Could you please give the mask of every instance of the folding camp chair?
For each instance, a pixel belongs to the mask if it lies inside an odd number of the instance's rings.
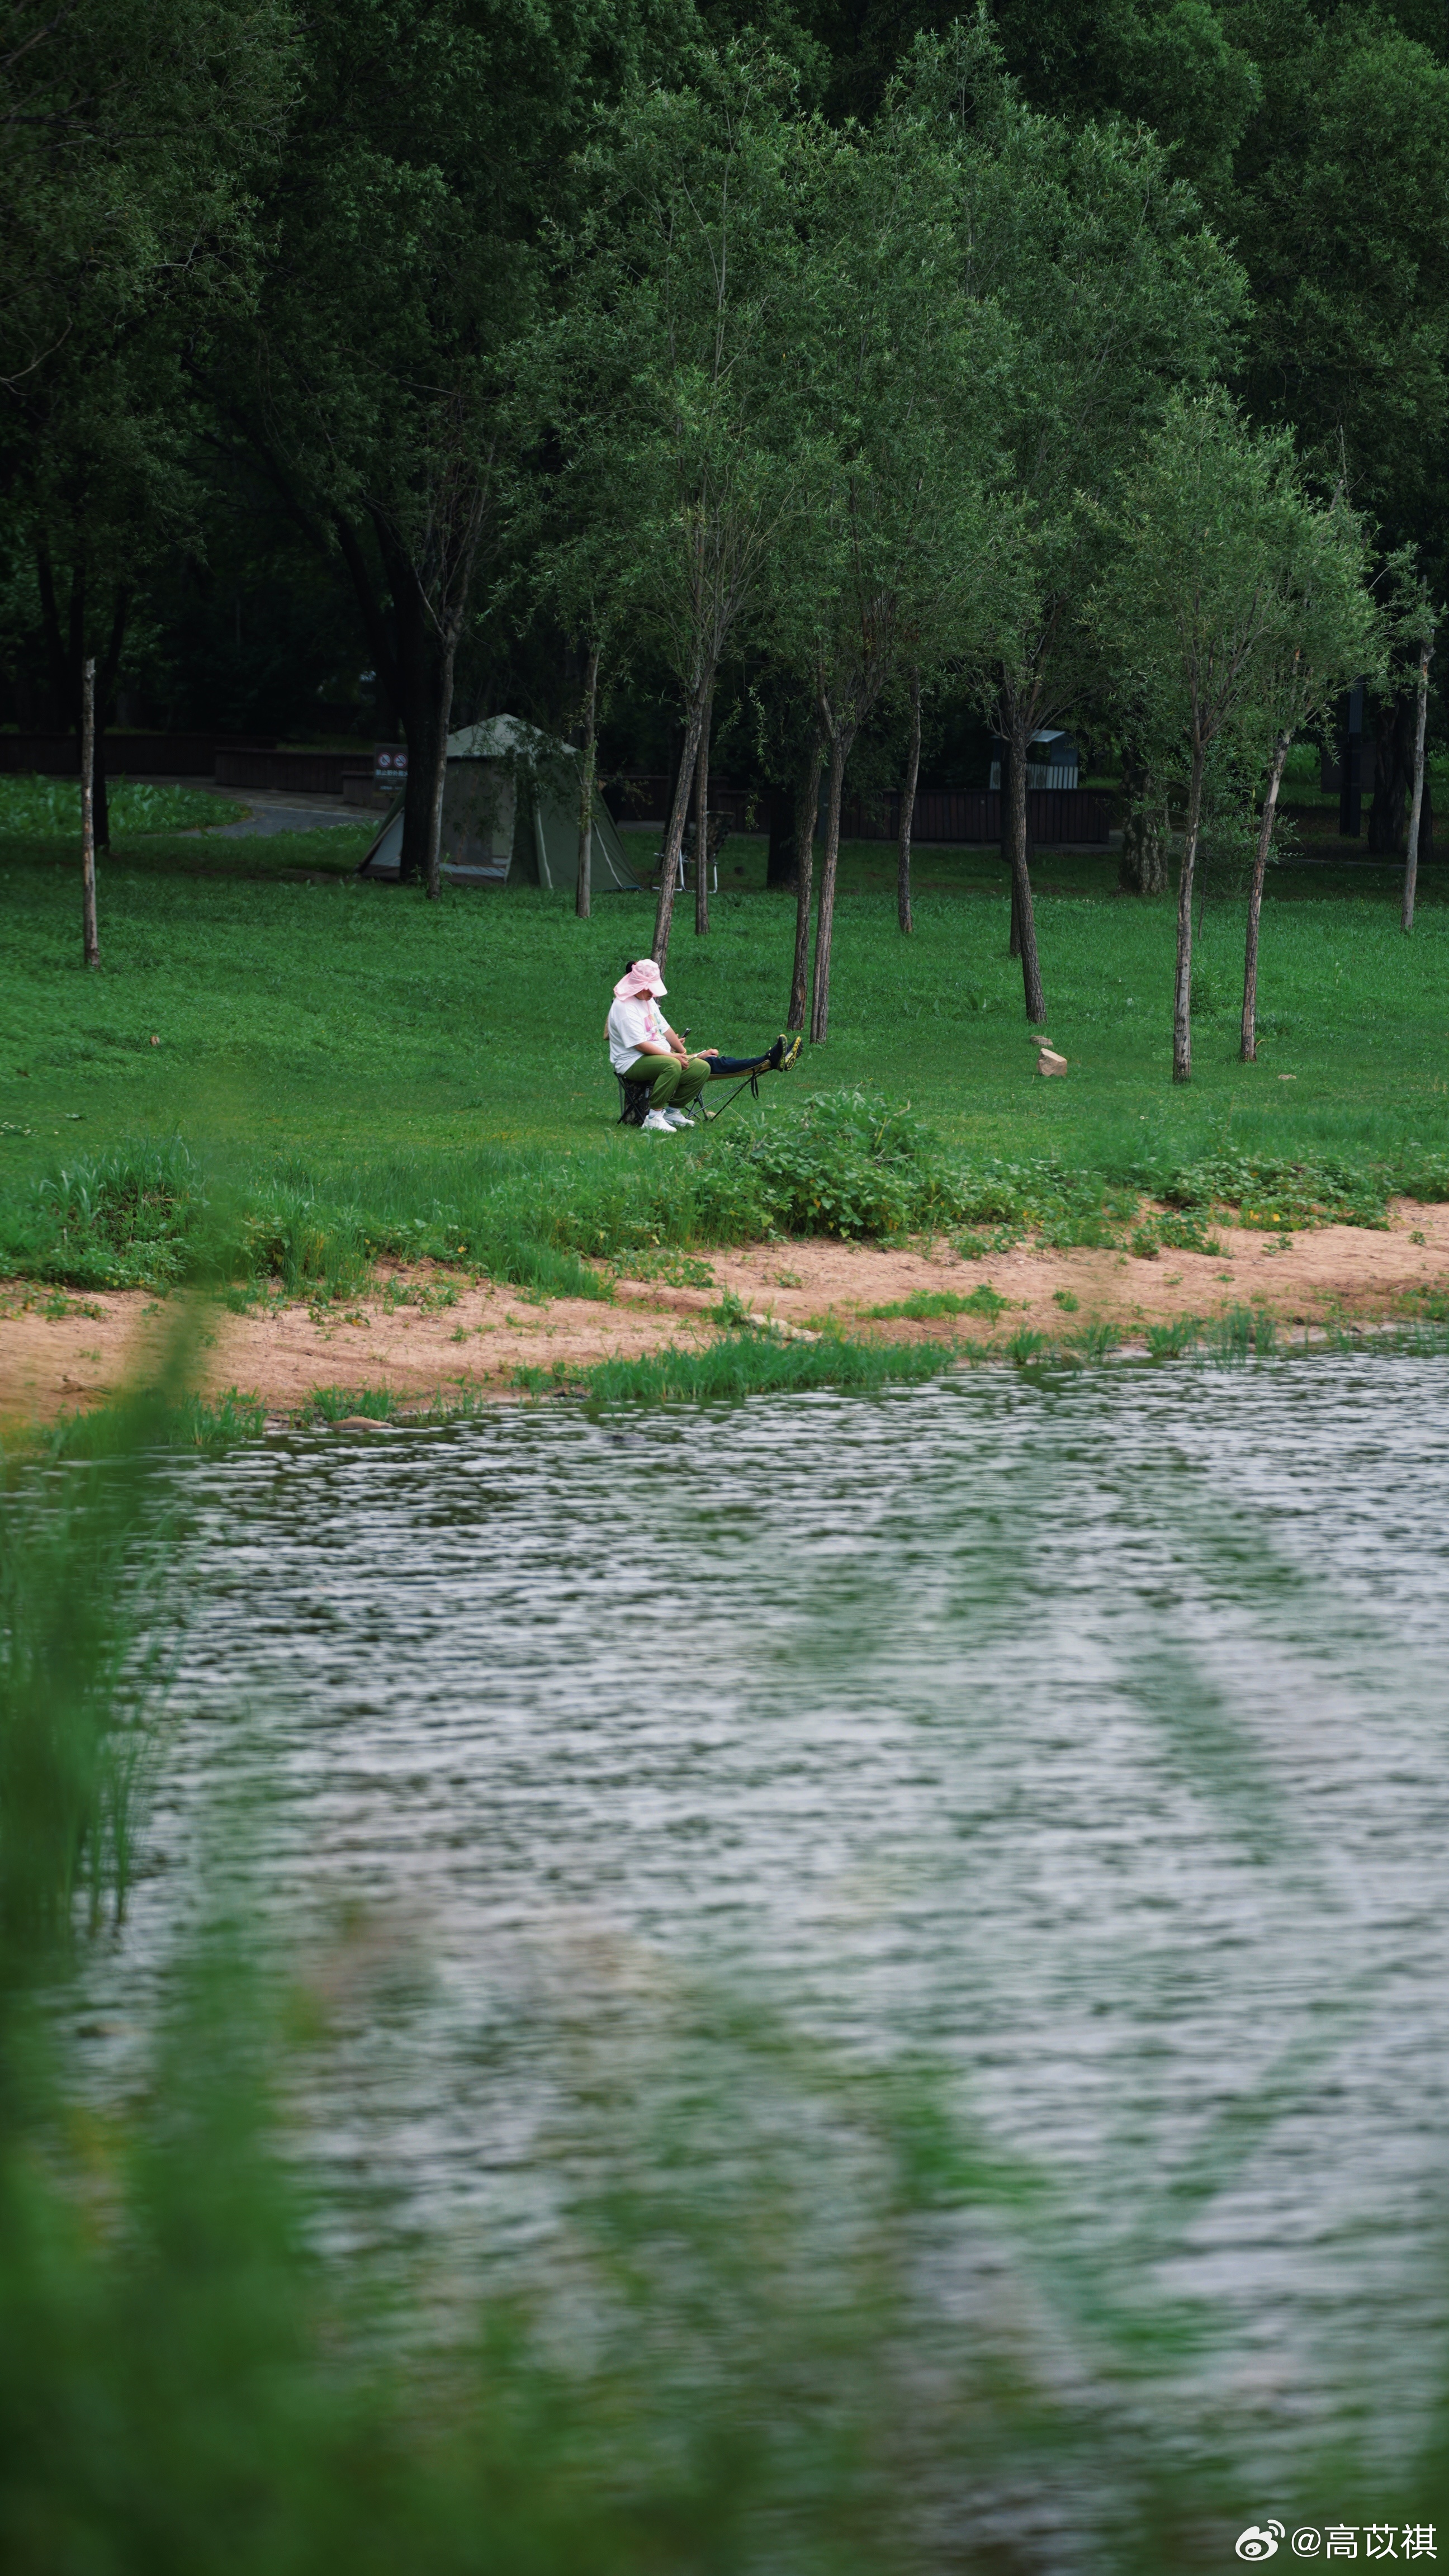
[[[621,1074],[615,1074],[619,1095],[619,1123],[637,1127],[641,1126],[648,1110],[650,1086],[644,1083],[631,1081]]]

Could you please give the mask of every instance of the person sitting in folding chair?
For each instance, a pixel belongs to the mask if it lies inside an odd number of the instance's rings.
[[[631,964],[614,989],[614,1001],[605,1026],[611,1061],[624,1094],[636,1094],[637,1100],[624,1098],[623,1119],[655,1133],[670,1133],[697,1123],[689,1110],[710,1080],[774,1070],[789,1070],[801,1050],[800,1034],[781,1035],[763,1055],[742,1059],[722,1056],[715,1048],[690,1054],[681,1035],[670,1027],[656,1007],[667,991],[656,962],[646,957]]]

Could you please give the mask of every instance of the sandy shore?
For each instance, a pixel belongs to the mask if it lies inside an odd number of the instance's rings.
[[[401,1402],[513,1392],[519,1368],[582,1367],[713,1334],[710,1310],[728,1290],[753,1312],[796,1328],[1000,1346],[1023,1327],[1065,1338],[1096,1322],[1112,1324],[1129,1343],[1150,1325],[1189,1315],[1210,1320],[1239,1305],[1265,1308],[1287,1329],[1413,1313],[1418,1291],[1449,1290],[1449,1207],[1396,1203],[1387,1232],[1331,1226],[1281,1239],[1219,1224],[1220,1255],[1165,1251],[1152,1261],[1113,1251],[1020,1249],[967,1262],[943,1244],[896,1252],[820,1240],[726,1250],[707,1257],[713,1285],[622,1278],[610,1303],[562,1298],[534,1303],[527,1293],[423,1264],[381,1273],[369,1293],[344,1307],[281,1303],[234,1314],[213,1306],[199,1317],[194,1375],[209,1394],[236,1388],[278,1413],[298,1410],[318,1388],[389,1388]],[[16,1281],[0,1284],[0,1411],[12,1422],[39,1422],[110,1399],[141,1375],[174,1328],[177,1305],[139,1292],[54,1292]],[[967,1295],[984,1281],[1008,1303],[998,1315],[871,1320],[868,1309],[936,1291]]]

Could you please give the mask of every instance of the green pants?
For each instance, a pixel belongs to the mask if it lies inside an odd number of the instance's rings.
[[[622,1078],[628,1082],[650,1084],[649,1107],[651,1111],[662,1111],[674,1106],[685,1107],[695,1100],[711,1077],[712,1066],[708,1059],[695,1057],[683,1059],[671,1054],[667,1057],[641,1056]]]

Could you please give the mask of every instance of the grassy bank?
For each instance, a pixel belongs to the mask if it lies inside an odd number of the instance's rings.
[[[1305,1223],[1315,1212],[1374,1219],[1389,1188],[1439,1196],[1449,1147],[1449,1041],[1444,1012],[1449,923],[1433,871],[1414,939],[1399,934],[1392,871],[1364,871],[1341,893],[1301,869],[1280,874],[1265,914],[1260,1064],[1236,1063],[1239,907],[1210,897],[1199,952],[1195,1080],[1185,1091],[1169,1081],[1172,908],[1116,896],[1110,857],[1042,857],[1041,940],[1053,1039],[1071,1059],[1066,1082],[1039,1081],[1007,943],[1004,881],[993,852],[925,854],[917,936],[901,940],[887,896],[865,890],[842,899],[830,1041],[706,1133],[663,1141],[620,1130],[600,1033],[611,986],[627,957],[647,947],[652,912],[645,898],[603,897],[591,923],[541,893],[416,895],[339,876],[354,835],[333,830],[279,843],[123,836],[101,873],[102,973],[80,967],[75,865],[64,843],[13,837],[0,845],[7,938],[0,970],[0,1265],[81,1285],[163,1280],[216,1261],[293,1284],[348,1282],[380,1251],[462,1260],[554,1290],[584,1285],[579,1259],[795,1230],[871,1233],[937,1223],[984,1242],[1033,1225],[1062,1240],[1117,1240],[1143,1191],[1189,1209],[1227,1202]],[[670,1013],[701,1044],[762,1045],[782,1019],[793,917],[791,898],[746,885],[721,891],[707,942],[681,922],[670,959]],[[823,1092],[879,1096],[931,1133],[907,1154],[804,1135],[799,1104]],[[225,872],[310,859],[312,884]]]

